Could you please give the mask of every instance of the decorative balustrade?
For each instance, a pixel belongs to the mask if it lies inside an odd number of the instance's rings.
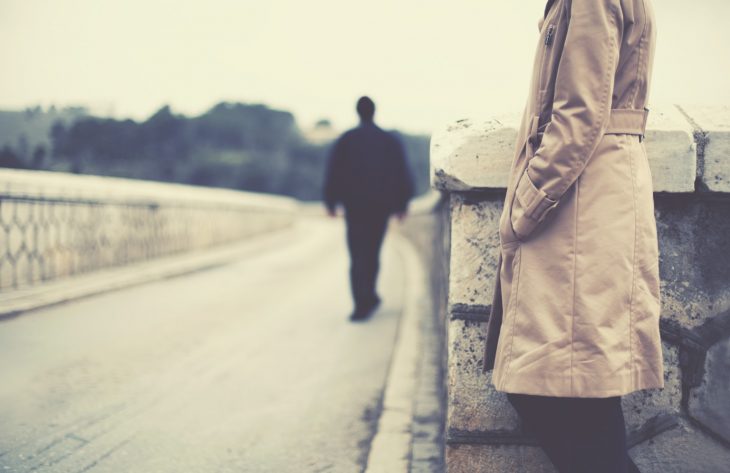
[[[293,222],[297,206],[292,199],[237,191],[144,181],[37,171],[0,170],[0,292],[67,276],[237,241],[251,235],[284,227]]]

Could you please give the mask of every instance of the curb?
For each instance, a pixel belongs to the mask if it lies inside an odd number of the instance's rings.
[[[405,473],[409,470],[412,445],[412,428],[416,390],[418,382],[419,350],[421,336],[420,329],[420,318],[422,314],[422,302],[428,300],[425,288],[425,273],[421,262],[412,244],[404,238],[399,236],[398,245],[406,270],[406,283],[403,313],[399,324],[396,342],[384,390],[382,410],[378,421],[376,433],[372,440],[364,473]]]

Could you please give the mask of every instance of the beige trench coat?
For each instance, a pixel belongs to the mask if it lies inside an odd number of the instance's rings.
[[[650,0],[549,0],[540,27],[540,35],[529,97],[518,139],[500,222],[500,261],[487,337],[484,370],[494,369],[492,380],[497,391],[564,397],[604,397],[622,395],[641,389],[663,387],[663,366],[659,327],[659,296],[658,249],[651,174],[643,141],[647,112],[646,108],[655,44],[654,14]]]

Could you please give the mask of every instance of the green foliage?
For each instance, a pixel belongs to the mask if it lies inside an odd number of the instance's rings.
[[[191,118],[174,114],[167,105],[143,122],[89,117],[82,109],[66,109],[63,115],[34,109],[29,112],[0,112],[0,137],[15,134],[14,143],[7,144],[0,153],[0,165],[186,183],[288,195],[304,200],[319,200],[330,143],[309,143],[300,132],[292,113],[270,109],[262,105],[220,102],[204,114]],[[418,194],[428,189],[428,137],[399,134],[411,164]],[[28,114],[44,126],[34,128],[33,140],[28,140],[17,122],[3,131],[3,120],[9,124],[11,113],[25,113],[22,119],[28,120]],[[46,130],[44,140],[39,139],[36,128]],[[330,123],[323,119],[319,127]],[[44,114],[56,118],[52,121]]]

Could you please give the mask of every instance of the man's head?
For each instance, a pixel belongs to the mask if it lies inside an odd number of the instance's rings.
[[[358,100],[356,109],[359,116],[362,122],[372,122],[374,117],[375,109],[375,105],[373,101],[367,96],[363,96]]]

